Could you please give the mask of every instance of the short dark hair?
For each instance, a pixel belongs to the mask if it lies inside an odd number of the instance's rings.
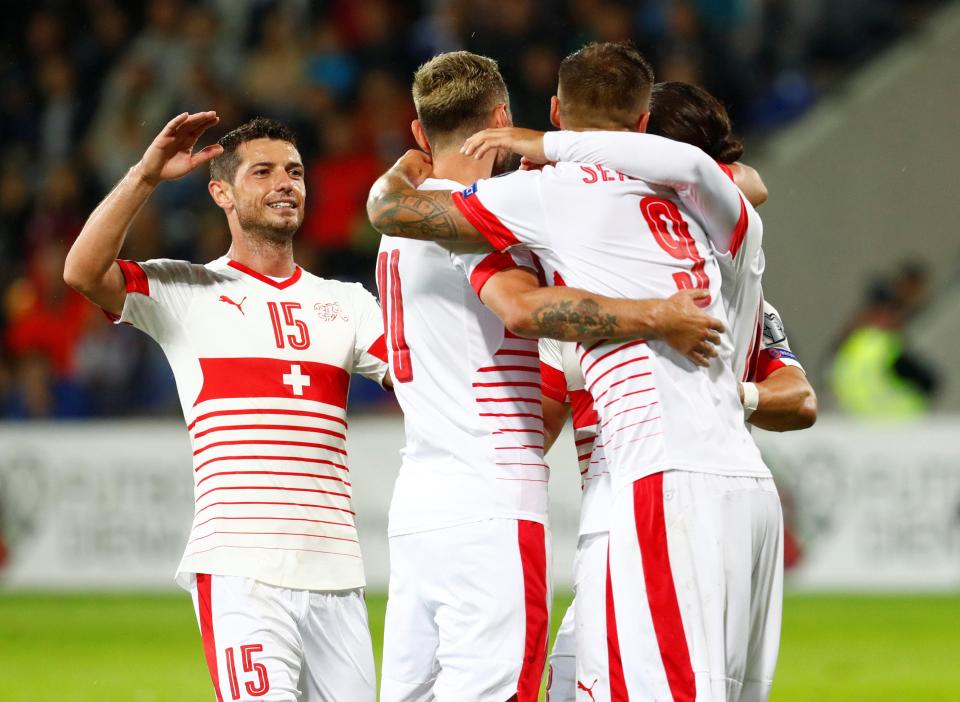
[[[559,69],[559,92],[561,96],[560,109],[565,121],[579,127],[622,127],[633,129],[639,119],[648,109],[650,94],[654,79],[653,69],[631,42],[590,43],[564,58]]]
[[[437,55],[419,67],[415,74],[412,89],[413,99],[422,128],[435,149],[454,144],[459,145],[465,138],[486,127],[492,110],[499,104],[508,102],[508,92],[495,60],[466,51],[455,51]]]
[[[655,84],[651,97],[651,114],[646,132],[696,146],[718,162],[731,164],[742,158],[743,144],[734,137],[729,116],[724,106],[712,95],[698,86],[681,82],[666,82]]]
[[[297,146],[296,137],[288,126],[276,120],[264,117],[257,117],[239,126],[226,134],[218,140],[218,144],[223,147],[224,152],[210,162],[210,180],[225,180],[232,183],[240,163],[240,159],[237,150],[239,146],[246,142],[262,138],[285,141]]]

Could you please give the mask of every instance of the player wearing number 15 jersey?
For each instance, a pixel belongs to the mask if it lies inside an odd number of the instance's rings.
[[[206,657],[218,700],[372,701],[375,696],[373,656],[363,597],[364,575],[351,502],[351,480],[346,447],[346,401],[351,372],[384,381],[386,370],[381,312],[372,295],[358,285],[317,278],[294,264],[290,243],[302,220],[304,200],[303,169],[291,132],[278,123],[257,118],[225,136],[219,145],[191,154],[198,137],[218,120],[212,112],[174,118],[154,141],[141,160],[92,214],[68,257],[65,278],[115,319],[143,330],[161,345],[173,369],[192,447],[195,508],[193,524],[176,580],[192,593]],[[212,157],[210,192],[226,212],[233,242],[228,255],[205,265],[173,260],[115,261],[127,227],[158,181],[178,177]]]

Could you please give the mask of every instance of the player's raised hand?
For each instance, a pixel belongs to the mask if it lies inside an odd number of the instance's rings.
[[[429,154],[419,150],[411,149],[406,152],[395,164],[393,168],[399,170],[411,182],[414,187],[418,187],[428,178],[432,175],[433,167],[432,160]]]
[[[544,152],[543,143],[543,132],[514,127],[484,129],[468,138],[461,149],[461,153],[480,159],[491,149],[502,149],[510,151],[524,157],[530,163],[543,164],[547,162]]]
[[[224,148],[217,144],[212,144],[194,153],[194,149],[199,139],[205,131],[220,121],[215,111],[195,113],[183,113],[173,118],[161,131],[149,146],[136,167],[147,182],[155,185],[161,181],[175,179],[183,176],[222,153]]]
[[[721,341],[720,334],[726,330],[722,322],[706,313],[701,307],[710,297],[710,291],[698,288],[682,290],[667,299],[661,307],[661,314],[657,325],[661,331],[660,339],[699,366],[707,366],[718,353],[717,348]]]

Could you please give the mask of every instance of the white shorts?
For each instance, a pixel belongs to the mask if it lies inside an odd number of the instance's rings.
[[[552,586],[548,567],[550,555],[549,536],[541,523],[510,519],[492,519],[465,525],[390,537],[391,572],[385,626],[381,702],[436,700],[443,702],[504,702],[516,694],[518,702],[537,702],[546,659]]]
[[[601,693],[609,700],[609,687],[607,671],[606,620],[606,594],[605,581],[609,534],[602,532],[580,536],[574,563],[574,599],[567,611],[556,636],[550,658],[550,672],[548,680],[548,702],[572,702],[579,699],[583,700],[600,699]]]
[[[670,470],[640,479],[615,495],[610,534],[607,609],[610,700],[672,700],[676,702],[754,702],[768,699],[778,652],[782,606],[783,548],[782,514],[773,479],[725,476]],[[595,702],[606,698],[598,693]]]
[[[189,586],[200,627],[204,651],[216,692],[217,702],[260,700],[292,702],[372,702],[375,698],[375,668],[363,589],[329,592],[296,590],[272,586],[247,578],[229,576],[196,574]]]

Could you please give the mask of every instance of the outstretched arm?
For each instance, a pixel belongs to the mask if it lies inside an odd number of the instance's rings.
[[[569,287],[541,287],[533,274],[526,269],[516,268],[497,273],[486,282],[480,292],[481,300],[500,318],[511,332],[527,337],[545,337],[568,341],[587,341],[596,339],[637,338],[662,340],[697,365],[706,366],[716,354],[724,324],[706,313],[695,304],[710,295],[706,290],[683,290],[664,300],[631,300],[610,298]]]
[[[486,240],[464,216],[454,204],[450,191],[428,190],[421,191],[416,188],[431,174],[432,166],[429,157],[421,151],[410,150],[389,170],[375,182],[368,196],[367,211],[370,222],[377,231],[388,236],[433,241],[443,244],[470,244],[486,249],[490,248]]]
[[[116,261],[130,225],[159,182],[183,176],[221,153],[223,147],[211,145],[194,154],[193,149],[201,135],[220,120],[214,112],[192,114],[182,113],[169,122],[146,150],[140,162],[134,165],[91,214],[67,255],[64,271],[64,281],[106,311],[119,316],[123,308],[126,294],[125,279]]]

